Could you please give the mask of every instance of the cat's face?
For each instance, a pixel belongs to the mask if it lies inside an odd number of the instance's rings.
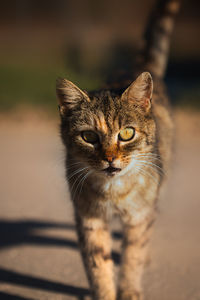
[[[152,79],[149,73],[142,73],[132,85],[120,96],[113,95],[107,91],[103,91],[92,96],[87,95],[70,82],[66,80],[59,80],[57,86],[57,93],[60,103],[61,121],[62,119],[61,132],[63,141],[66,146],[72,160],[69,165],[74,163],[73,159],[78,163],[99,175],[107,177],[119,176],[127,172],[133,165],[135,159],[146,153],[151,152],[155,138],[155,123],[151,116]]]

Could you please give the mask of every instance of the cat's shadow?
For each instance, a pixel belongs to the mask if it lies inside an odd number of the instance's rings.
[[[0,251],[8,248],[17,246],[22,245],[39,245],[63,247],[68,247],[78,251],[78,244],[76,240],[69,239],[65,238],[51,237],[44,234],[37,234],[36,230],[43,229],[59,229],[75,231],[75,225],[70,223],[48,222],[37,220],[26,220],[14,221],[0,220]],[[36,289],[40,289],[56,293],[60,293],[77,297],[79,299],[84,299],[85,296],[89,295],[89,290],[87,289],[57,282],[42,278],[17,272],[3,268],[0,268],[0,283],[7,283]],[[15,296],[5,292],[0,292],[0,297],[4,299],[28,299],[21,297]],[[120,260],[120,256],[117,252],[113,252],[112,255],[113,259],[116,264],[119,264]],[[116,239],[121,239],[121,232],[114,232],[112,236]]]

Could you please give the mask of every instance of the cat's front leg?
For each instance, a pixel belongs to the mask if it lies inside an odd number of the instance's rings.
[[[90,218],[82,216],[77,213],[76,216],[76,222],[80,249],[88,278],[90,285],[92,295],[93,299],[98,300],[115,300],[116,296],[115,285],[113,275],[113,263],[111,257],[111,242],[110,235],[108,230],[108,226],[104,220],[100,218],[90,217]]]
[[[151,218],[138,225],[134,226],[129,225],[125,223],[124,230],[123,251],[122,260],[122,264],[120,272],[119,283],[118,295],[117,300],[142,300],[143,298],[142,294],[141,281],[144,266],[146,261],[146,257],[148,242],[150,238],[151,234],[151,229],[155,218]]]

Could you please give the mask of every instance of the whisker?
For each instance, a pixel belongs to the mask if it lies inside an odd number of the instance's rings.
[[[94,171],[90,170],[87,174],[86,172],[86,176],[85,174],[82,179],[80,181],[77,187],[77,191],[78,189],[79,184],[80,186],[80,191],[79,189],[78,199],[81,194],[84,183],[89,175]],[[76,192],[75,190],[74,199],[75,197]]]
[[[141,168],[136,166],[136,169],[142,173],[144,174],[142,175],[146,175],[151,177],[151,178],[154,182],[156,185],[158,183],[158,179],[157,181],[156,178],[153,177],[151,173],[146,170],[142,169]]]
[[[159,161],[161,164],[162,162],[162,161],[159,156],[155,155],[147,154],[149,155],[143,155],[145,154],[141,155],[137,155],[133,154],[133,155],[126,156],[126,158],[135,158],[133,159],[142,158],[149,159]]]
[[[140,164],[140,162],[146,164],[146,165],[150,165],[157,169],[159,170],[157,171],[159,171],[163,174],[161,175],[166,175],[164,170],[159,166],[149,161],[145,161],[137,160]]]
[[[76,179],[72,185],[71,190],[70,188],[71,192],[71,196],[74,192],[73,189],[74,189],[76,182],[79,180],[80,176],[81,178],[83,174],[84,176],[84,171],[86,170],[82,170],[81,174],[78,175]],[[73,195],[72,198],[74,199]],[[76,187],[77,189],[77,186]]]
[[[80,177],[81,178],[78,183],[74,191],[73,192],[72,198],[74,201],[76,194],[76,193],[80,184],[85,176],[86,176],[83,172],[78,178]]]
[[[144,163],[140,163],[137,165],[142,166],[144,166],[151,169],[152,170],[157,173],[162,177],[165,175],[161,172],[161,171],[150,165],[142,164]]]
[[[139,161],[150,164],[153,166],[157,167],[159,169],[163,172],[165,171],[159,166],[148,160],[138,160],[137,158],[137,161]]]
[[[82,162],[78,162],[72,163],[69,164],[67,160],[67,166],[72,166],[80,164],[82,164]]]
[[[70,169],[79,167],[77,164],[75,165],[71,165],[66,167],[67,170],[71,170]],[[80,166],[83,166],[81,164],[80,162]]]
[[[82,168],[80,170],[80,168],[72,173],[68,178],[68,180],[69,182],[71,178],[75,175],[86,169],[90,168],[89,167],[86,167]]]
[[[126,158],[136,158],[134,159],[141,158],[145,158],[149,159],[156,160],[162,163],[162,161],[159,156],[150,154],[141,154],[135,155],[136,154],[132,155],[131,155]]]
[[[133,154],[133,157],[139,158],[137,157],[141,158],[140,157],[150,158],[157,159],[161,161],[160,156],[149,154],[147,155],[140,155],[134,156]]]
[[[150,152],[146,152],[148,153],[143,153],[133,154],[136,156],[144,156],[142,155],[149,156],[147,155],[153,156],[160,157],[158,154]]]

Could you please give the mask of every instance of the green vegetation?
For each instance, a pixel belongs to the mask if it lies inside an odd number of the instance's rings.
[[[19,105],[23,105],[40,106],[44,107],[44,109],[55,110],[56,106],[55,83],[57,77],[63,77],[68,79],[72,81],[84,89],[94,89],[98,87],[100,80],[92,77],[88,75],[84,76],[75,72],[69,68],[60,68],[56,65],[51,64],[39,66],[31,64],[21,65],[18,63],[7,64],[9,63],[3,64],[1,62],[0,69],[0,110],[3,111],[12,109]]]
[[[102,81],[101,75],[96,75],[94,70],[86,70],[82,67],[78,68],[69,60],[67,62],[50,59],[45,62],[39,64],[38,62],[34,64],[33,60],[24,59],[22,64],[22,58],[17,62],[16,57],[14,61],[6,62],[0,64],[0,111],[8,111],[19,106],[41,107],[45,110],[53,112],[57,112],[57,107],[55,91],[55,82],[57,77],[63,77],[72,81],[81,88],[87,90],[99,88]],[[198,109],[200,109],[200,86],[199,77],[195,80],[181,79],[179,75],[178,79],[166,80],[171,97],[173,105],[180,107],[188,107]]]

